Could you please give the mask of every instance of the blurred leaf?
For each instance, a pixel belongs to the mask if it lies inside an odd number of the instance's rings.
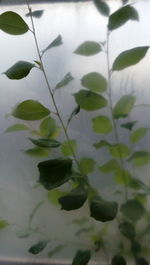
[[[141,140],[147,133],[149,129],[147,128],[142,127],[137,129],[130,135],[130,140],[134,143],[135,143]]]
[[[92,111],[100,109],[106,107],[107,103],[107,100],[101,95],[99,95],[93,92],[84,90],[80,90],[80,91],[74,94],[75,99],[78,105],[80,105],[81,108],[88,111]]]
[[[119,228],[120,232],[127,238],[131,240],[133,240],[135,238],[136,234],[135,228],[132,223],[125,221],[127,222],[120,223]]]
[[[80,107],[78,104],[74,109],[70,115],[68,119],[67,125],[71,122],[72,118],[77,115],[80,111]]]
[[[37,212],[44,203],[44,201],[41,201],[37,203],[37,204],[33,209],[29,217],[29,226],[31,223],[33,218]]]
[[[149,163],[150,163],[150,152],[146,151],[136,151],[138,152],[134,152],[128,160],[129,162],[132,161],[133,161],[134,164],[138,167],[143,166]]]
[[[54,204],[52,205],[57,205],[58,207],[59,204],[58,199],[61,197],[66,195],[68,193],[63,191],[62,191],[58,189],[53,189],[55,190],[50,190],[47,195],[47,197],[50,203]]]
[[[78,250],[75,255],[74,257],[71,265],[87,265],[89,261],[91,258],[91,252],[88,250],[83,251],[79,250]]]
[[[74,79],[71,74],[70,72],[68,73],[67,73],[59,83],[57,83],[54,89],[58,89],[63,87],[67,85]]]
[[[105,116],[99,116],[92,118],[93,128],[93,129],[96,133],[107,134],[111,132],[113,128],[111,122],[109,118]]]
[[[56,126],[56,123],[54,119],[50,117],[49,117],[45,119],[41,122],[40,127],[40,131],[41,135],[45,137],[49,137],[54,130]]]
[[[31,156],[36,157],[47,157],[49,155],[49,151],[44,148],[36,147],[34,148],[24,150],[24,153]]]
[[[88,218],[86,217],[82,217],[78,219],[74,219],[72,222],[72,223],[77,225],[80,226],[81,226],[87,223],[88,222]]]
[[[79,168],[82,174],[86,174],[85,175],[90,173],[94,170],[95,162],[93,159],[87,157],[83,157],[79,162]]]
[[[101,92],[101,93],[106,91],[107,87],[107,81],[105,77],[104,77],[100,74],[96,72],[92,72],[87,74],[82,77],[81,82],[82,86],[83,86],[89,89],[94,92],[98,92],[97,93]]]
[[[64,246],[60,244],[61,245],[59,245],[55,247],[50,251],[48,253],[48,257],[51,258],[52,257],[59,252],[64,248]]]
[[[120,209],[124,216],[125,216],[131,220],[131,221],[135,222],[142,218],[145,213],[145,209],[141,203],[139,201],[132,199],[133,200],[128,200],[127,202],[122,205]]]
[[[27,17],[31,16],[32,14],[32,17],[39,18],[43,15],[44,11],[45,10],[36,10],[32,12],[31,11],[31,15],[30,12],[25,15]]]
[[[127,129],[131,131],[137,122],[138,121],[132,121],[134,122],[129,122],[119,125],[122,127]]]
[[[116,255],[112,258],[111,265],[126,265],[127,264],[126,261],[123,256],[119,255]]]
[[[13,116],[16,118],[24,120],[38,120],[42,119],[47,116],[49,115],[50,111],[39,102],[34,100],[25,100],[17,105],[14,109],[12,113],[12,117]]]
[[[132,241],[131,246],[131,248],[132,254],[133,252],[136,257],[137,255],[138,253],[138,256],[141,251],[141,247],[140,243],[136,241]]]
[[[79,229],[75,234],[77,236],[81,236],[79,235],[84,234],[88,233],[88,234],[95,229],[94,228],[93,226],[89,226],[89,227]]]
[[[5,130],[6,133],[11,132],[22,131],[29,130],[29,129],[26,125],[22,124],[15,124],[9,127]]]
[[[114,71],[119,71],[124,69],[128,67],[136,64],[142,60],[145,56],[149,48],[149,46],[144,46],[142,47],[138,47],[127,50],[119,54],[119,55],[115,60],[113,64],[112,69]]]
[[[0,230],[1,230],[7,227],[8,225],[9,227],[9,223],[5,220],[0,219]]]
[[[21,239],[26,238],[27,238],[34,232],[35,232],[32,228],[28,227],[26,227],[24,228],[16,233],[16,234],[18,238],[23,238]]]
[[[119,143],[117,144],[115,144],[111,146],[109,146],[109,150],[112,156],[116,158],[125,158],[129,156],[131,152],[129,148],[127,148],[129,147],[123,144]]]
[[[45,189],[50,190],[60,186],[66,182],[71,178],[72,170],[72,160],[70,159],[62,159],[56,158],[58,159],[54,159],[41,162],[38,164],[38,168],[40,173],[40,177],[39,182],[43,185]]]
[[[61,46],[59,45],[63,44],[62,40],[62,36],[60,35],[59,35],[50,43],[51,44],[47,46],[42,52],[43,54],[48,50],[54,47]]]
[[[55,140],[51,139],[43,138],[37,139],[29,138],[30,141],[34,144],[39,147],[55,148],[59,147],[61,144],[61,143]]]
[[[127,117],[128,113],[129,114],[133,107],[136,99],[136,97],[131,95],[124,95],[126,96],[122,96],[116,104],[114,108],[113,109],[113,114],[114,118],[119,119],[119,118],[123,118]]]
[[[138,257],[136,260],[136,264],[139,265],[149,265],[149,263],[146,259],[142,257]]]
[[[43,251],[46,247],[49,241],[47,240],[42,240],[44,241],[40,241],[36,244],[31,247],[28,251],[29,252],[32,254],[36,255],[37,254]]]
[[[10,79],[14,80],[18,80],[23,78],[27,76],[30,73],[31,69],[35,67],[35,65],[31,63],[24,61],[19,61],[16,63],[11,67],[2,74],[4,74]]]
[[[105,16],[109,16],[110,11],[109,7],[105,1],[101,0],[94,0],[94,3],[100,13]]]
[[[61,150],[64,156],[73,156],[73,151],[74,153],[77,147],[76,141],[74,140],[70,140],[68,141],[64,141],[66,142],[62,143],[61,148]]]
[[[119,169],[115,172],[114,179],[117,184],[122,185],[126,185],[124,186],[130,185],[131,180],[131,176],[129,171],[125,170],[124,170],[120,168],[120,171]]]
[[[109,161],[99,167],[100,170],[104,173],[110,173],[115,172],[119,170],[120,170],[120,165],[117,160],[109,160]]]
[[[101,52],[101,48],[100,44],[94,41],[87,41],[78,46],[78,48],[73,52],[79,55],[86,56],[91,56],[96,54],[100,52]]]
[[[29,29],[28,25],[25,22],[17,13],[10,11],[9,11],[2,13],[0,16],[0,29],[5,32],[9,34],[16,35],[20,35],[26,33]]]
[[[94,146],[96,149],[104,147],[108,147],[108,148],[112,146],[110,143],[104,140],[103,140],[99,141],[99,142],[94,144]]]
[[[110,31],[114,30],[119,27],[123,25],[130,20],[138,21],[139,19],[138,13],[137,12],[135,8],[129,5],[125,5],[127,6],[122,7],[112,14],[111,15],[109,18],[109,21],[108,28]]]

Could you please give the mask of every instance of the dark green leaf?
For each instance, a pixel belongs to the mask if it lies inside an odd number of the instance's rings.
[[[136,151],[138,152],[134,152],[130,158],[128,159],[129,163],[130,161],[134,161],[133,162],[135,165],[141,167],[139,166],[143,166],[149,163],[150,163],[150,152],[146,151]]]
[[[8,132],[6,133],[11,132],[22,131],[29,130],[29,129],[26,125],[22,124],[15,124],[11,126],[6,129],[5,132]]]
[[[74,53],[79,54],[77,55],[87,56],[91,56],[96,54],[100,52],[101,52],[101,48],[100,44],[94,41],[87,41],[83,43],[79,46],[78,47],[75,51]]]
[[[117,214],[118,206],[116,202],[114,202],[106,201],[98,197],[96,197],[92,199],[90,205],[90,216],[99,221],[104,222],[113,220],[116,216]]]
[[[70,117],[68,119],[67,125],[71,122],[72,118],[80,112],[80,107],[78,104],[74,109],[70,115]]]
[[[43,54],[48,50],[54,47],[61,46],[59,45],[63,44],[62,40],[62,36],[60,35],[59,35],[50,43],[51,44],[47,46],[42,52]]]
[[[26,17],[28,17],[32,15],[32,17],[40,18],[43,14],[44,10],[36,10],[34,11],[30,13],[30,12],[26,14]]]
[[[28,25],[25,22],[17,13],[10,11],[8,11],[0,15],[0,29],[9,34],[16,35],[20,35],[26,33],[29,29]]]
[[[125,51],[120,54],[119,55],[115,60],[113,64],[112,69],[114,71],[119,71],[124,69],[128,67],[136,64],[142,60],[145,56],[149,48],[149,46],[141,46],[143,47],[138,47],[130,49]]]
[[[92,120],[93,124],[93,129],[96,133],[107,134],[111,132],[113,128],[111,122],[109,118],[105,116],[96,116],[98,117],[94,117]]]
[[[55,247],[50,251],[48,253],[48,257],[51,258],[52,257],[63,249],[65,247],[63,245],[59,245]]]
[[[120,144],[115,144],[111,146],[109,146],[109,150],[112,156],[116,158],[125,158],[129,156],[131,151],[130,150],[126,145],[119,143]]]
[[[31,149],[24,150],[24,153],[30,156],[37,157],[47,157],[49,155],[49,151],[44,148],[36,147],[35,148],[31,148]]]
[[[141,203],[139,201],[132,199],[133,200],[129,200],[121,206],[121,209],[120,209],[123,214],[132,221],[135,222],[142,218],[145,213],[145,209]]]
[[[70,159],[51,159],[53,160],[49,160],[41,162],[38,164],[38,168],[40,173],[40,177],[39,182],[46,188],[44,189],[50,190],[59,186],[63,184],[68,181],[71,177],[72,171],[72,160]]]
[[[33,67],[35,67],[35,65],[25,61],[19,61],[11,67],[6,71],[4,73],[9,79],[18,80],[23,78],[27,76],[30,72]]]
[[[73,156],[73,154],[75,151],[77,147],[76,141],[74,140],[68,140],[70,141],[65,141],[61,146],[61,150],[64,156]]]
[[[134,143],[135,143],[141,140],[147,133],[149,129],[147,128],[146,128],[143,127],[139,128],[133,132],[132,133],[130,136],[130,140]]]
[[[126,265],[127,264],[126,261],[123,256],[117,255],[113,257],[111,263],[111,265]]]
[[[84,251],[78,250],[73,260],[71,265],[87,265],[89,261],[91,258],[91,252],[88,250]]]
[[[83,157],[83,159],[82,157],[79,163],[79,168],[82,174],[86,174],[85,175],[90,173],[94,170],[95,162],[93,159],[87,157]]]
[[[129,95],[124,95],[126,96],[122,96],[116,104],[114,108],[113,109],[113,114],[114,118],[119,119],[119,118],[123,118],[127,117],[127,116],[132,109],[134,105],[136,98],[135,96]]]
[[[62,208],[63,209],[67,211],[78,209],[83,206],[83,205],[85,202],[87,198],[87,192],[82,188],[78,187],[74,189],[69,193],[59,198],[58,200]]]
[[[37,146],[41,147],[45,148],[43,147],[52,148],[56,148],[60,146],[61,144],[61,143],[53,139],[42,138],[37,140],[32,138],[29,138],[30,141]]]
[[[129,187],[136,190],[143,189],[144,187],[144,183],[138,179],[132,177],[130,180],[129,185]]]
[[[105,1],[101,0],[94,0],[94,3],[100,13],[105,16],[109,16],[110,11],[109,7]]]
[[[50,190],[47,195],[48,199],[53,205],[57,205],[58,207],[59,204],[58,199],[63,196],[67,194],[67,192],[62,191],[58,189],[53,189],[55,190]]]
[[[34,100],[25,100],[17,105],[13,111],[12,114],[14,117],[24,120],[38,120],[42,119],[47,116],[49,115],[50,111],[39,102]]]
[[[127,21],[132,20],[138,21],[139,19],[138,13],[137,12],[134,7],[130,6],[131,5],[127,5],[119,9],[110,16],[109,19],[108,29],[111,31],[125,24]]]
[[[120,232],[126,237],[131,240],[132,240],[134,239],[136,234],[135,227],[129,222],[122,222],[124,223],[120,223],[119,228]]]
[[[91,72],[91,73],[84,75],[81,80],[82,86],[83,86],[89,89],[94,92],[105,92],[107,88],[107,82],[105,78],[100,74],[96,72]]]
[[[127,129],[131,131],[137,122],[138,121],[132,121],[134,122],[129,122],[119,125],[122,127]]]
[[[149,263],[146,259],[142,257],[138,257],[136,260],[136,264],[139,265],[149,265]]]
[[[98,168],[104,173],[108,173],[115,172],[119,170],[120,170],[120,166],[117,160],[110,160]]]
[[[88,111],[92,111],[100,109],[106,107],[107,103],[107,101],[104,97],[93,92],[84,90],[80,90],[80,91],[74,94],[75,99],[78,105],[80,105],[81,108]]]
[[[131,245],[131,248],[132,254],[133,252],[135,256],[141,252],[141,246],[139,242],[135,241],[133,241]]]
[[[45,119],[41,122],[40,127],[40,132],[42,136],[47,137],[51,136],[51,135],[56,127],[56,123],[54,119],[50,117],[49,117]]]
[[[38,242],[38,243],[34,245],[28,250],[30,253],[35,255],[43,251],[46,247],[49,241],[45,240],[41,241]]]
[[[99,141],[99,142],[94,144],[94,146],[96,149],[104,147],[108,147],[108,148],[112,146],[110,143],[104,140],[103,140]]]
[[[55,87],[55,89],[58,89],[67,85],[74,79],[71,74],[70,72],[66,74],[63,78]]]

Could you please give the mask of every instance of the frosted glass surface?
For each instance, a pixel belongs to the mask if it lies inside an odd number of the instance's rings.
[[[51,106],[51,110],[55,111],[42,75],[38,69],[33,69],[26,78],[16,81],[7,79],[4,74],[0,75],[0,125],[0,195],[0,206],[1,212],[0,217],[7,220],[11,225],[7,228],[0,231],[0,257],[6,259],[20,259],[39,260],[47,259],[47,252],[44,251],[36,257],[27,252],[30,246],[47,236],[51,239],[54,246],[58,243],[68,245],[55,258],[65,260],[71,259],[79,245],[83,243],[91,244],[84,234],[79,237],[75,235],[76,231],[76,226],[72,224],[72,220],[81,216],[86,216],[88,211],[87,205],[76,211],[71,212],[60,211],[60,206],[54,207],[47,199],[47,192],[41,187],[36,185],[39,175],[36,164],[47,158],[34,158],[28,156],[22,151],[32,146],[28,139],[29,134],[25,132],[4,133],[5,129],[18,121],[10,115],[12,109],[17,103],[27,99],[33,99],[38,100],[47,107]],[[74,79],[69,85],[56,93],[57,104],[65,122],[66,122],[76,103],[71,95],[81,89],[80,79],[88,72],[98,71],[107,77],[106,57],[104,53],[90,57],[81,57],[73,53],[79,44],[87,40],[104,41],[106,37],[106,31],[107,19],[98,13],[92,2],[83,3],[65,3],[33,5],[33,10],[43,9],[45,14],[39,19],[34,19],[38,42],[41,51],[61,33],[64,44],[47,52],[43,57],[46,70],[52,88],[63,78],[66,73],[71,72]],[[149,1],[139,1],[135,6],[140,16],[140,22],[127,23],[112,34],[110,41],[110,58],[112,63],[118,54],[124,50],[139,46],[149,45],[150,41],[149,21],[150,5]],[[125,93],[133,93],[137,98],[136,104],[150,104],[150,92],[149,88],[150,80],[149,70],[150,62],[149,51],[147,55],[138,65],[126,69],[113,75],[113,104]],[[0,74],[19,60],[32,62],[38,58],[33,37],[31,32],[18,36],[9,35],[1,31],[0,36],[0,62]],[[91,117],[95,116],[96,112],[86,112],[82,110],[78,117],[74,118],[69,128],[70,138],[74,138],[79,142],[77,156],[94,156],[100,164],[107,158],[107,152],[96,152],[92,145],[100,137],[91,131]],[[101,194],[111,199],[114,183],[111,177],[96,172],[94,176],[90,178],[91,183],[100,190]],[[15,234],[28,225],[29,216],[39,201],[45,201],[31,222],[34,227],[39,227],[40,232],[32,234],[29,238],[19,239]],[[150,122],[149,107],[135,107],[131,114],[131,120],[139,120],[141,126],[149,127]],[[30,26],[31,24],[30,18],[24,16],[28,11],[27,6],[23,5],[19,6],[1,6],[1,13],[9,10],[14,11],[21,15]],[[139,169],[136,174],[140,176],[149,184],[149,165]],[[137,145],[135,149],[149,149],[150,133]],[[119,1],[109,1],[112,11],[119,7]],[[128,143],[128,133],[124,132],[118,137]],[[38,126],[39,122],[24,122],[34,129]],[[115,236],[113,230],[109,237]],[[106,114],[105,108],[101,113]],[[54,152],[52,157],[58,155]]]

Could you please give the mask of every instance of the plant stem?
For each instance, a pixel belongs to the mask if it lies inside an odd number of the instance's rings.
[[[107,27],[107,34],[106,49],[107,65],[108,81],[108,94],[110,107],[112,123],[113,123],[114,133],[116,143],[119,143],[119,137],[116,122],[113,115],[113,111],[112,94],[112,89],[111,80],[112,72],[110,66],[109,49],[109,38],[110,32],[109,34],[109,30]],[[128,191],[126,182],[126,178],[124,168],[124,161],[123,161],[121,153],[119,148],[118,147],[119,158],[122,170],[122,173],[125,184],[125,190],[124,192],[126,201],[128,198]]]

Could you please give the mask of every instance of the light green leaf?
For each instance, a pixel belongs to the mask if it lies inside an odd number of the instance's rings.
[[[135,125],[138,121],[132,121],[134,122],[129,122],[121,124],[120,126],[127,129],[131,131]]]
[[[81,82],[82,86],[83,86],[89,89],[94,92],[105,92],[107,88],[107,82],[105,78],[100,74],[96,72],[92,72],[88,74],[87,74],[82,77]]]
[[[8,77],[8,78],[13,80],[17,80],[21,79],[25,77],[30,73],[31,69],[35,67],[35,65],[31,63],[24,61],[19,61],[3,73]]]
[[[49,241],[47,240],[42,240],[44,241],[40,241],[36,244],[31,247],[30,248],[28,251],[29,252],[34,255],[35,255],[43,251],[46,247]]]
[[[129,200],[122,205],[120,209],[124,216],[125,216],[131,220],[131,221],[135,222],[142,218],[145,213],[145,209],[141,203],[139,201],[132,199],[133,200]]]
[[[101,95],[99,95],[93,92],[84,90],[80,90],[80,91],[74,94],[75,99],[78,105],[80,105],[81,108],[88,111],[93,111],[103,108],[107,106],[107,100]]]
[[[119,224],[119,229],[121,233],[122,234],[129,239],[133,240],[135,238],[136,234],[135,228],[133,224],[129,222],[125,221],[125,222]]]
[[[130,138],[131,142],[135,143],[141,140],[147,133],[149,129],[147,128],[142,127],[140,128],[139,128],[133,132],[132,133],[130,136]]]
[[[94,146],[96,149],[104,147],[108,147],[108,148],[112,146],[113,145],[108,142],[108,141],[103,140],[99,141],[99,142],[94,144]]]
[[[54,89],[58,89],[67,85],[74,79],[71,74],[70,72],[66,74],[60,82],[56,85]]]
[[[53,248],[53,249],[48,252],[48,257],[51,258],[52,257],[59,252],[64,248],[64,246],[60,244],[60,245],[57,246]]]
[[[113,109],[113,114],[114,118],[119,119],[119,118],[123,118],[127,117],[127,116],[130,112],[134,106],[134,105],[136,98],[135,96],[129,95],[126,95],[122,96],[116,104],[114,108]]]
[[[78,219],[74,219],[72,222],[72,223],[77,225],[80,226],[81,226],[87,223],[88,222],[88,218],[86,217],[82,217]]]
[[[50,117],[49,117],[45,119],[41,122],[40,127],[40,132],[42,136],[47,137],[51,136],[51,135],[56,127],[56,123],[54,119]]]
[[[118,210],[118,206],[116,202],[110,201],[112,202],[104,200],[99,197],[96,197],[92,199],[90,205],[90,216],[99,221],[104,222],[110,221],[114,219],[116,216]]]
[[[45,157],[49,156],[49,151],[44,148],[36,147],[35,148],[31,148],[31,149],[24,150],[24,153],[30,156],[37,157]]]
[[[119,255],[114,255],[116,256],[113,256],[111,263],[111,265],[126,265],[127,264],[126,261],[123,256]]]
[[[28,25],[25,22],[17,13],[10,11],[8,11],[0,15],[0,29],[5,32],[9,34],[16,35],[20,35],[26,33],[29,29]]]
[[[83,43],[79,46],[78,47],[75,51],[74,53],[79,54],[77,55],[87,56],[91,56],[96,54],[100,52],[101,52],[101,48],[100,44],[94,41],[87,41]]]
[[[79,168],[82,174],[86,174],[85,175],[90,173],[94,170],[95,162],[93,159],[87,157],[83,157],[83,159],[82,157],[79,163]]]
[[[31,16],[32,14],[32,17],[39,18],[43,15],[44,11],[45,10],[36,10],[34,11],[30,13],[30,12],[25,15],[27,17]]]
[[[74,140],[70,140],[68,141],[64,141],[66,142],[62,143],[61,148],[61,150],[64,156],[73,156],[73,151],[74,153],[77,147],[76,141]]]
[[[120,166],[117,160],[110,160],[98,168],[104,173],[110,173],[115,172],[120,170]]]
[[[143,166],[149,163],[150,163],[150,152],[146,151],[136,151],[138,152],[134,152],[130,158],[128,159],[129,163],[130,161],[134,161],[133,162],[135,165],[141,167],[139,166]]]
[[[128,67],[136,64],[142,60],[145,56],[149,48],[149,46],[141,46],[143,47],[138,47],[130,49],[125,51],[120,54],[119,55],[115,60],[113,64],[112,69],[114,71],[119,71],[124,69]]]
[[[125,185],[125,186],[129,185],[131,181],[131,177],[130,173],[126,170],[124,170],[120,168],[121,169],[119,169],[115,172],[114,179],[117,184],[121,185]]]
[[[110,11],[109,7],[105,1],[101,0],[94,0],[94,3],[100,13],[105,16],[109,16]]]
[[[49,160],[41,162],[38,164],[38,168],[40,173],[39,183],[41,183],[44,187],[45,189],[50,190],[60,186],[66,182],[71,178],[72,172],[72,160],[70,159],[51,159],[53,160]]]
[[[69,125],[69,124],[74,116],[76,116],[80,111],[80,107],[78,104],[73,110],[68,119],[67,125]]]
[[[83,251],[79,250],[78,250],[75,255],[74,257],[71,265],[87,265],[89,261],[91,258],[91,252],[88,250]]]
[[[108,29],[111,31],[114,30],[119,27],[123,25],[130,20],[138,21],[139,19],[138,13],[137,12],[134,7],[130,6],[131,5],[127,5],[119,9],[110,16],[109,19]]]
[[[63,44],[62,40],[62,36],[60,35],[58,35],[46,48],[42,51],[42,55],[43,54],[48,50],[54,47],[55,47],[59,46]]]
[[[93,124],[93,129],[96,133],[107,134],[111,132],[113,128],[111,122],[109,118],[105,116],[96,116],[98,117],[94,117],[92,120]]]
[[[5,130],[6,133],[11,132],[22,131],[29,130],[29,129],[26,125],[22,124],[15,124],[9,127]]]
[[[61,143],[53,139],[41,138],[37,140],[38,139],[29,138],[30,141],[37,146],[41,147],[45,148],[43,147],[50,148],[56,148],[60,146],[61,144]]]
[[[109,147],[109,150],[112,156],[116,158],[125,158],[129,156],[131,152],[129,148],[127,148],[129,147],[123,144],[119,143],[120,144],[115,144]]]
[[[55,190],[50,190],[47,195],[47,197],[50,203],[54,204],[52,205],[57,205],[58,207],[59,204],[58,199],[63,196],[67,194],[67,192],[62,191],[58,189],[53,189]]]
[[[8,225],[9,227],[9,223],[5,220],[2,220],[1,218],[0,223],[0,230],[1,230],[7,227]]]
[[[38,120],[42,119],[47,116],[49,115],[50,111],[39,102],[34,100],[25,100],[17,105],[14,109],[12,113],[12,117],[13,116],[20,119],[25,120]]]

